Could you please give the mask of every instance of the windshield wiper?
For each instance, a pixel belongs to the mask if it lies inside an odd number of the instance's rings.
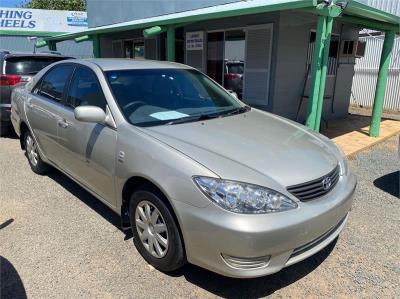
[[[251,110],[251,107],[247,105],[245,106],[239,107],[227,112],[226,114],[222,115],[223,116],[229,116],[237,114],[239,114],[247,112]]]
[[[180,124],[182,123],[200,121],[207,120],[220,117],[220,115],[218,114],[200,114],[202,115],[187,116],[180,118],[175,119],[170,121],[171,122],[165,123],[168,125]]]

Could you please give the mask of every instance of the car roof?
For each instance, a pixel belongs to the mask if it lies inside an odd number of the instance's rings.
[[[11,57],[46,57],[65,58],[73,58],[73,57],[61,55],[61,54],[54,53],[48,52],[41,52],[37,53],[27,52],[16,52],[0,50],[0,55],[4,57],[4,58]]]
[[[84,64],[91,63],[96,65],[104,71],[119,70],[142,69],[192,69],[191,67],[186,65],[177,63],[162,61],[151,60],[135,59],[128,59],[106,58],[96,58],[92,59],[77,59],[72,62],[76,63],[80,63]]]

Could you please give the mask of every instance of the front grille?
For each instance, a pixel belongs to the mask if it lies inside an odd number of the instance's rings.
[[[338,164],[331,172],[324,176],[315,180],[305,183],[291,186],[287,187],[288,191],[302,201],[308,201],[322,196],[326,194],[334,188],[337,183],[339,179],[340,168]]]

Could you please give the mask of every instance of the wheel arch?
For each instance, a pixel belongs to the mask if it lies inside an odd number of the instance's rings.
[[[150,186],[156,189],[162,196],[160,199],[166,204],[172,215],[177,225],[184,249],[186,253],[185,240],[182,231],[181,227],[181,223],[174,208],[165,192],[162,188],[155,183],[149,179],[141,176],[132,176],[126,181],[122,189],[121,219],[121,224],[123,228],[127,228],[128,224],[130,228],[129,212],[128,210],[129,206],[129,202],[130,198],[134,191],[139,189],[140,187],[145,185]]]
[[[25,150],[24,137],[25,133],[31,130],[29,129],[28,125],[24,122],[21,122],[20,127],[20,136],[19,138],[20,142],[20,146],[22,150]]]

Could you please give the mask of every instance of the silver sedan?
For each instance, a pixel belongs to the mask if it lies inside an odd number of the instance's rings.
[[[330,140],[294,122],[247,106],[199,71],[184,65],[163,62],[108,59],[63,61],[45,68],[26,86],[15,90],[12,97],[12,121],[33,172],[44,174],[51,166],[66,174],[121,216],[123,229],[132,229],[134,244],[145,260],[161,271],[172,271],[189,262],[227,276],[243,278],[256,277],[270,274],[313,255],[334,240],[345,226],[356,184],[356,178],[350,173],[344,156]]]

